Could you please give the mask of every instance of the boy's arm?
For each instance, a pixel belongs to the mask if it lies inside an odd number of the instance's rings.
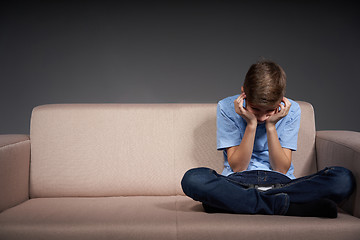
[[[243,171],[247,169],[251,159],[253,148],[255,137],[256,129],[256,125],[255,127],[247,126],[242,140],[240,144],[240,145],[228,148],[227,147],[227,151],[228,161],[230,166],[234,172],[238,172]]]
[[[289,100],[284,97],[283,99],[284,105],[280,104],[280,111],[276,111],[278,112],[266,120],[266,127],[268,142],[269,153],[270,163],[273,170],[286,174],[289,169],[291,165],[292,154],[292,150],[286,148],[282,148],[280,143],[275,125],[279,120],[286,116],[289,112],[291,104]]]
[[[292,154],[292,150],[286,148],[282,148],[282,147],[279,141],[278,135],[275,126],[276,125],[267,127],[267,134],[268,142],[269,154],[270,164],[273,170],[285,174],[287,173],[291,165]]]
[[[233,171],[236,172],[242,171],[247,169],[252,155],[255,136],[257,124],[257,120],[254,114],[246,110],[243,106],[244,99],[246,96],[243,92],[234,102],[235,110],[237,114],[238,114],[246,120],[247,124],[244,135],[240,144],[240,145],[228,148],[227,149],[228,162]]]

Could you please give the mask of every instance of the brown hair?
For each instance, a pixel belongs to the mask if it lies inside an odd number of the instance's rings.
[[[250,66],[246,75],[244,83],[244,91],[246,95],[247,100],[251,103],[260,106],[271,106],[279,103],[285,94],[286,86],[286,75],[283,69],[279,65],[274,62],[267,60],[262,60]]]

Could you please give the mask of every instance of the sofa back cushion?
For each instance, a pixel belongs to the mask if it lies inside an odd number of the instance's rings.
[[[216,150],[216,104],[55,104],[35,107],[32,114],[30,135],[31,141],[31,158],[30,191],[31,197],[106,196],[163,195],[171,195],[182,194],[180,183],[183,174],[190,168],[202,166],[209,167],[222,172],[223,157],[222,152]],[[294,164],[299,176],[314,171],[314,143],[315,133],[313,116],[309,120],[307,115],[300,123],[306,127],[301,129],[299,140],[299,149],[294,156]],[[302,112],[311,116],[312,106],[305,103],[300,105],[308,110]]]

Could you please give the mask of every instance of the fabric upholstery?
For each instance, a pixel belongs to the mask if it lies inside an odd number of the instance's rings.
[[[132,196],[128,197],[90,198],[46,198],[32,199],[14,208],[8,210],[0,215],[0,239],[67,239],[71,240],[80,239],[105,239],[109,240],[116,239],[178,239],[189,240],[194,239],[198,240],[205,239],[298,239],[316,240],[321,239],[338,240],[356,239],[360,234],[360,219],[340,212],[338,219],[307,218],[299,217],[252,215],[228,214],[208,214],[204,212],[201,204],[183,196]]]
[[[292,160],[294,167],[295,171],[295,175],[297,178],[308,175],[312,174],[318,171],[316,164],[315,141],[316,132],[315,125],[314,109],[313,109],[312,105],[306,102],[298,101],[301,108],[301,117],[300,128],[298,136],[298,147],[297,151],[293,152]]]
[[[206,214],[200,204],[183,195],[180,184],[183,174],[189,169],[195,167],[209,167],[221,172],[223,161],[222,151],[216,151],[216,104],[60,104],[39,106],[34,109],[31,120],[30,136],[12,135],[0,136],[0,239],[47,239],[90,239],[187,239],[295,239],[358,239],[360,235],[360,219],[341,211],[336,219],[234,214]],[[319,169],[336,163],[353,170],[359,182],[359,145],[352,142],[349,137],[359,139],[359,135],[340,133],[336,136],[331,133],[317,133],[315,146],[315,125],[313,108],[309,103],[299,102],[302,112],[297,152],[292,153],[296,178],[317,172],[315,149],[317,154]],[[359,216],[358,196],[345,203],[344,209]],[[30,170],[30,193],[28,187]]]
[[[1,135],[0,136],[0,147],[3,147],[17,143],[29,140],[29,136],[28,135],[14,134],[3,134]]]
[[[0,239],[16,239],[37,240],[41,239],[54,240],[58,239],[63,240],[104,239],[108,240],[117,239],[125,239],[129,240],[134,239],[165,239],[167,240],[176,239],[176,213],[160,206],[175,206],[175,196],[159,197],[133,197],[122,197],[116,198],[112,197],[92,198],[40,198],[32,199],[14,208],[12,208],[0,214]]]
[[[208,214],[204,212],[200,203],[192,201],[190,199],[179,196],[177,203],[178,239],[190,240],[227,239],[231,240],[236,239],[289,239],[293,240],[302,239],[310,240],[327,239],[331,239],[336,240],[341,239],[356,240],[360,235],[360,219],[354,217],[340,212],[337,219],[329,219],[310,217],[295,217],[281,216],[259,215],[227,214]]]
[[[63,105],[46,105],[35,108],[32,115],[31,124],[31,150],[32,156],[30,189],[32,197],[89,196],[158,195],[166,195],[183,194],[179,183],[185,171],[193,167],[206,166],[221,172],[223,161],[222,151],[216,151],[216,104],[68,104]],[[299,153],[295,153],[293,158],[297,176],[302,176],[316,171],[314,163],[314,141],[315,135],[313,110],[310,104],[300,102],[303,113],[299,138],[300,149]]]
[[[31,197],[87,196],[158,195],[172,195],[181,191],[179,185],[182,175],[187,167],[201,165],[209,165],[220,170],[222,162],[222,154],[216,151],[215,142],[215,106],[210,104],[183,105],[179,104],[107,104],[93,105],[49,105],[36,108],[33,112],[31,124],[31,148],[32,154],[31,177]]]
[[[356,189],[348,201],[346,201],[342,204],[342,208],[355,216],[360,217],[360,205],[359,207],[360,199],[360,133],[351,131],[318,131],[316,138],[316,146],[318,167],[323,168],[327,166],[341,166],[347,168],[351,170],[354,176],[357,183]]]
[[[29,136],[25,135],[0,135],[0,212],[10,207],[12,207],[28,199],[29,197],[29,173],[30,151],[30,145]]]

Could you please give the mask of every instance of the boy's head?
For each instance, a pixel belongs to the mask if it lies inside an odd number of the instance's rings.
[[[286,75],[283,69],[277,64],[271,61],[263,60],[251,65],[246,75],[244,83],[243,88],[242,88],[246,95],[246,98],[248,102],[259,107],[267,107],[276,105],[280,104],[281,101],[285,94],[286,84]]]
[[[257,118],[258,122],[263,122],[275,113],[285,94],[286,84],[286,75],[283,69],[277,64],[271,61],[265,60],[264,61],[260,61],[252,65],[249,69],[246,75],[243,87],[241,88],[243,93],[245,92],[247,104],[247,109],[253,113],[254,113]]]

